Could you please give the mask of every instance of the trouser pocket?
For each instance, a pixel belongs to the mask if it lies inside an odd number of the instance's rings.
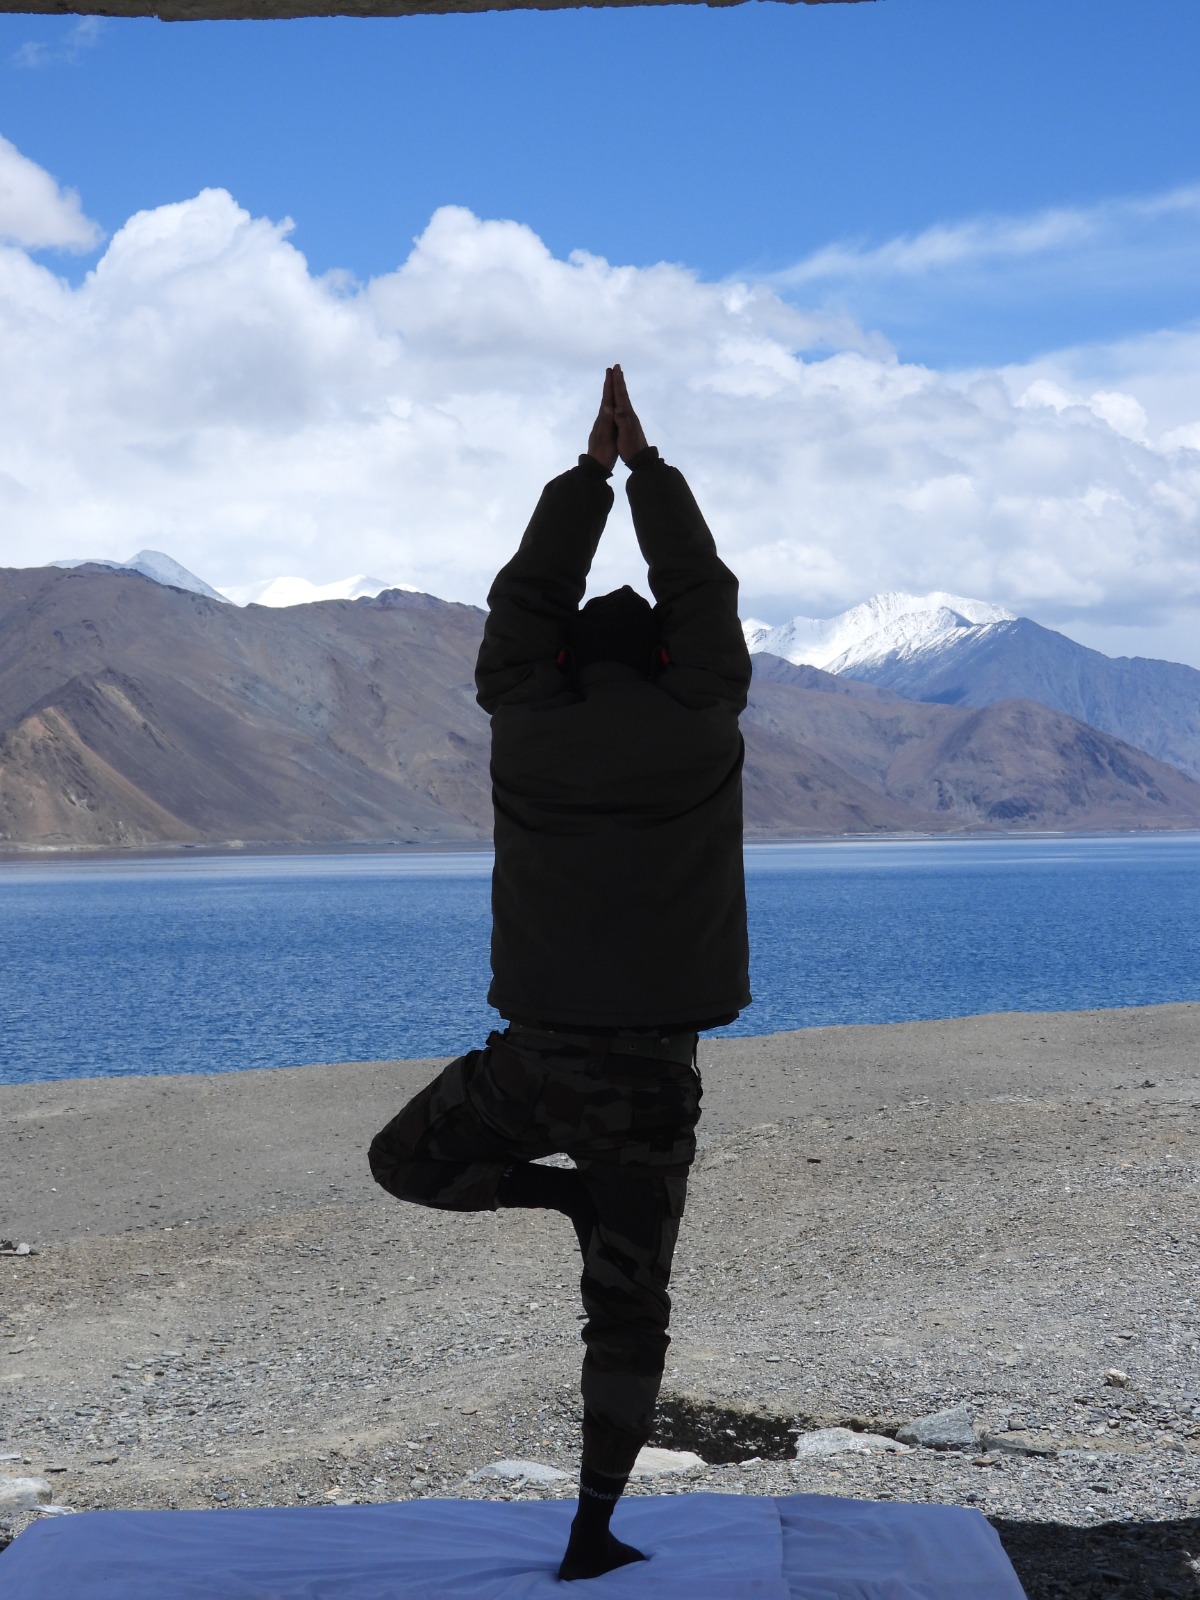
[[[545,1088],[545,1072],[534,1059],[514,1048],[498,1033],[493,1032],[465,1077],[465,1091],[473,1112],[485,1126],[502,1139],[520,1141],[530,1134],[538,1119]]]
[[[689,1068],[672,1066],[647,1079],[633,1094],[632,1109],[631,1148],[627,1159],[650,1165],[689,1166],[695,1157],[695,1129],[699,1120],[702,1091],[697,1075]]]

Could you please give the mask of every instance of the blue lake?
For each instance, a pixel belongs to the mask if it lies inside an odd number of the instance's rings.
[[[0,864],[0,1083],[134,1073],[203,1072],[326,1061],[452,1055],[479,1043],[497,1019],[487,1006],[490,853],[188,857],[163,860],[21,861]],[[1062,839],[819,842],[749,847],[746,855],[755,1002],[725,1034],[750,1034],[828,1024],[914,1020],[1002,1010],[1058,1010],[1200,999],[1200,834]]]

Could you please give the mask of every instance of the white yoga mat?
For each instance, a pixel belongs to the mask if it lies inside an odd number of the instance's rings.
[[[997,1536],[979,1512],[959,1508],[800,1495],[783,1499],[733,1495],[683,1494],[625,1499],[617,1510],[613,1529],[650,1558],[596,1580],[565,1588],[555,1578],[574,1505],[570,1502],[486,1502],[427,1500],[392,1505],[201,1511],[95,1511],[41,1521],[24,1532],[0,1558],[0,1600],[316,1600],[565,1600],[762,1600],[1025,1600]]]

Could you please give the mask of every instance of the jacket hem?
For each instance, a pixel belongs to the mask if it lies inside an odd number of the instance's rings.
[[[611,1012],[602,1017],[581,1015],[577,1012],[561,1012],[530,1005],[508,1005],[489,996],[487,1001],[506,1021],[529,1027],[543,1026],[554,1030],[599,1036],[615,1035],[620,1032],[633,1031],[667,1035],[675,1033],[700,1032],[727,1025],[737,1019],[741,1012],[750,1002],[749,997],[739,1003],[707,1011],[699,1021],[694,1017],[665,1021],[658,1017],[623,1014],[616,1019]]]

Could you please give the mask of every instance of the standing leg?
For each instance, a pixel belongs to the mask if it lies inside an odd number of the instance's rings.
[[[585,1251],[581,1290],[587,1321],[583,1334],[586,1347],[581,1386],[584,1406],[580,1501],[559,1576],[568,1580],[592,1577],[640,1558],[641,1553],[613,1537],[608,1524],[640,1450],[650,1436],[669,1338],[669,1276],[692,1163],[703,1088],[694,1066],[695,1034],[682,1038],[683,1057],[632,1056],[596,1045],[588,1051],[586,1102],[573,1155],[593,1203],[595,1222]]]
[[[669,1338],[670,1299],[667,1286],[686,1193],[687,1167],[658,1169],[592,1163],[581,1169],[595,1207],[596,1220],[586,1255],[580,1290],[588,1319],[582,1335],[587,1346],[582,1377],[584,1407],[580,1502],[559,1576],[568,1580],[589,1578],[641,1558],[641,1553],[616,1539],[608,1525],[639,1452],[650,1436]]]

